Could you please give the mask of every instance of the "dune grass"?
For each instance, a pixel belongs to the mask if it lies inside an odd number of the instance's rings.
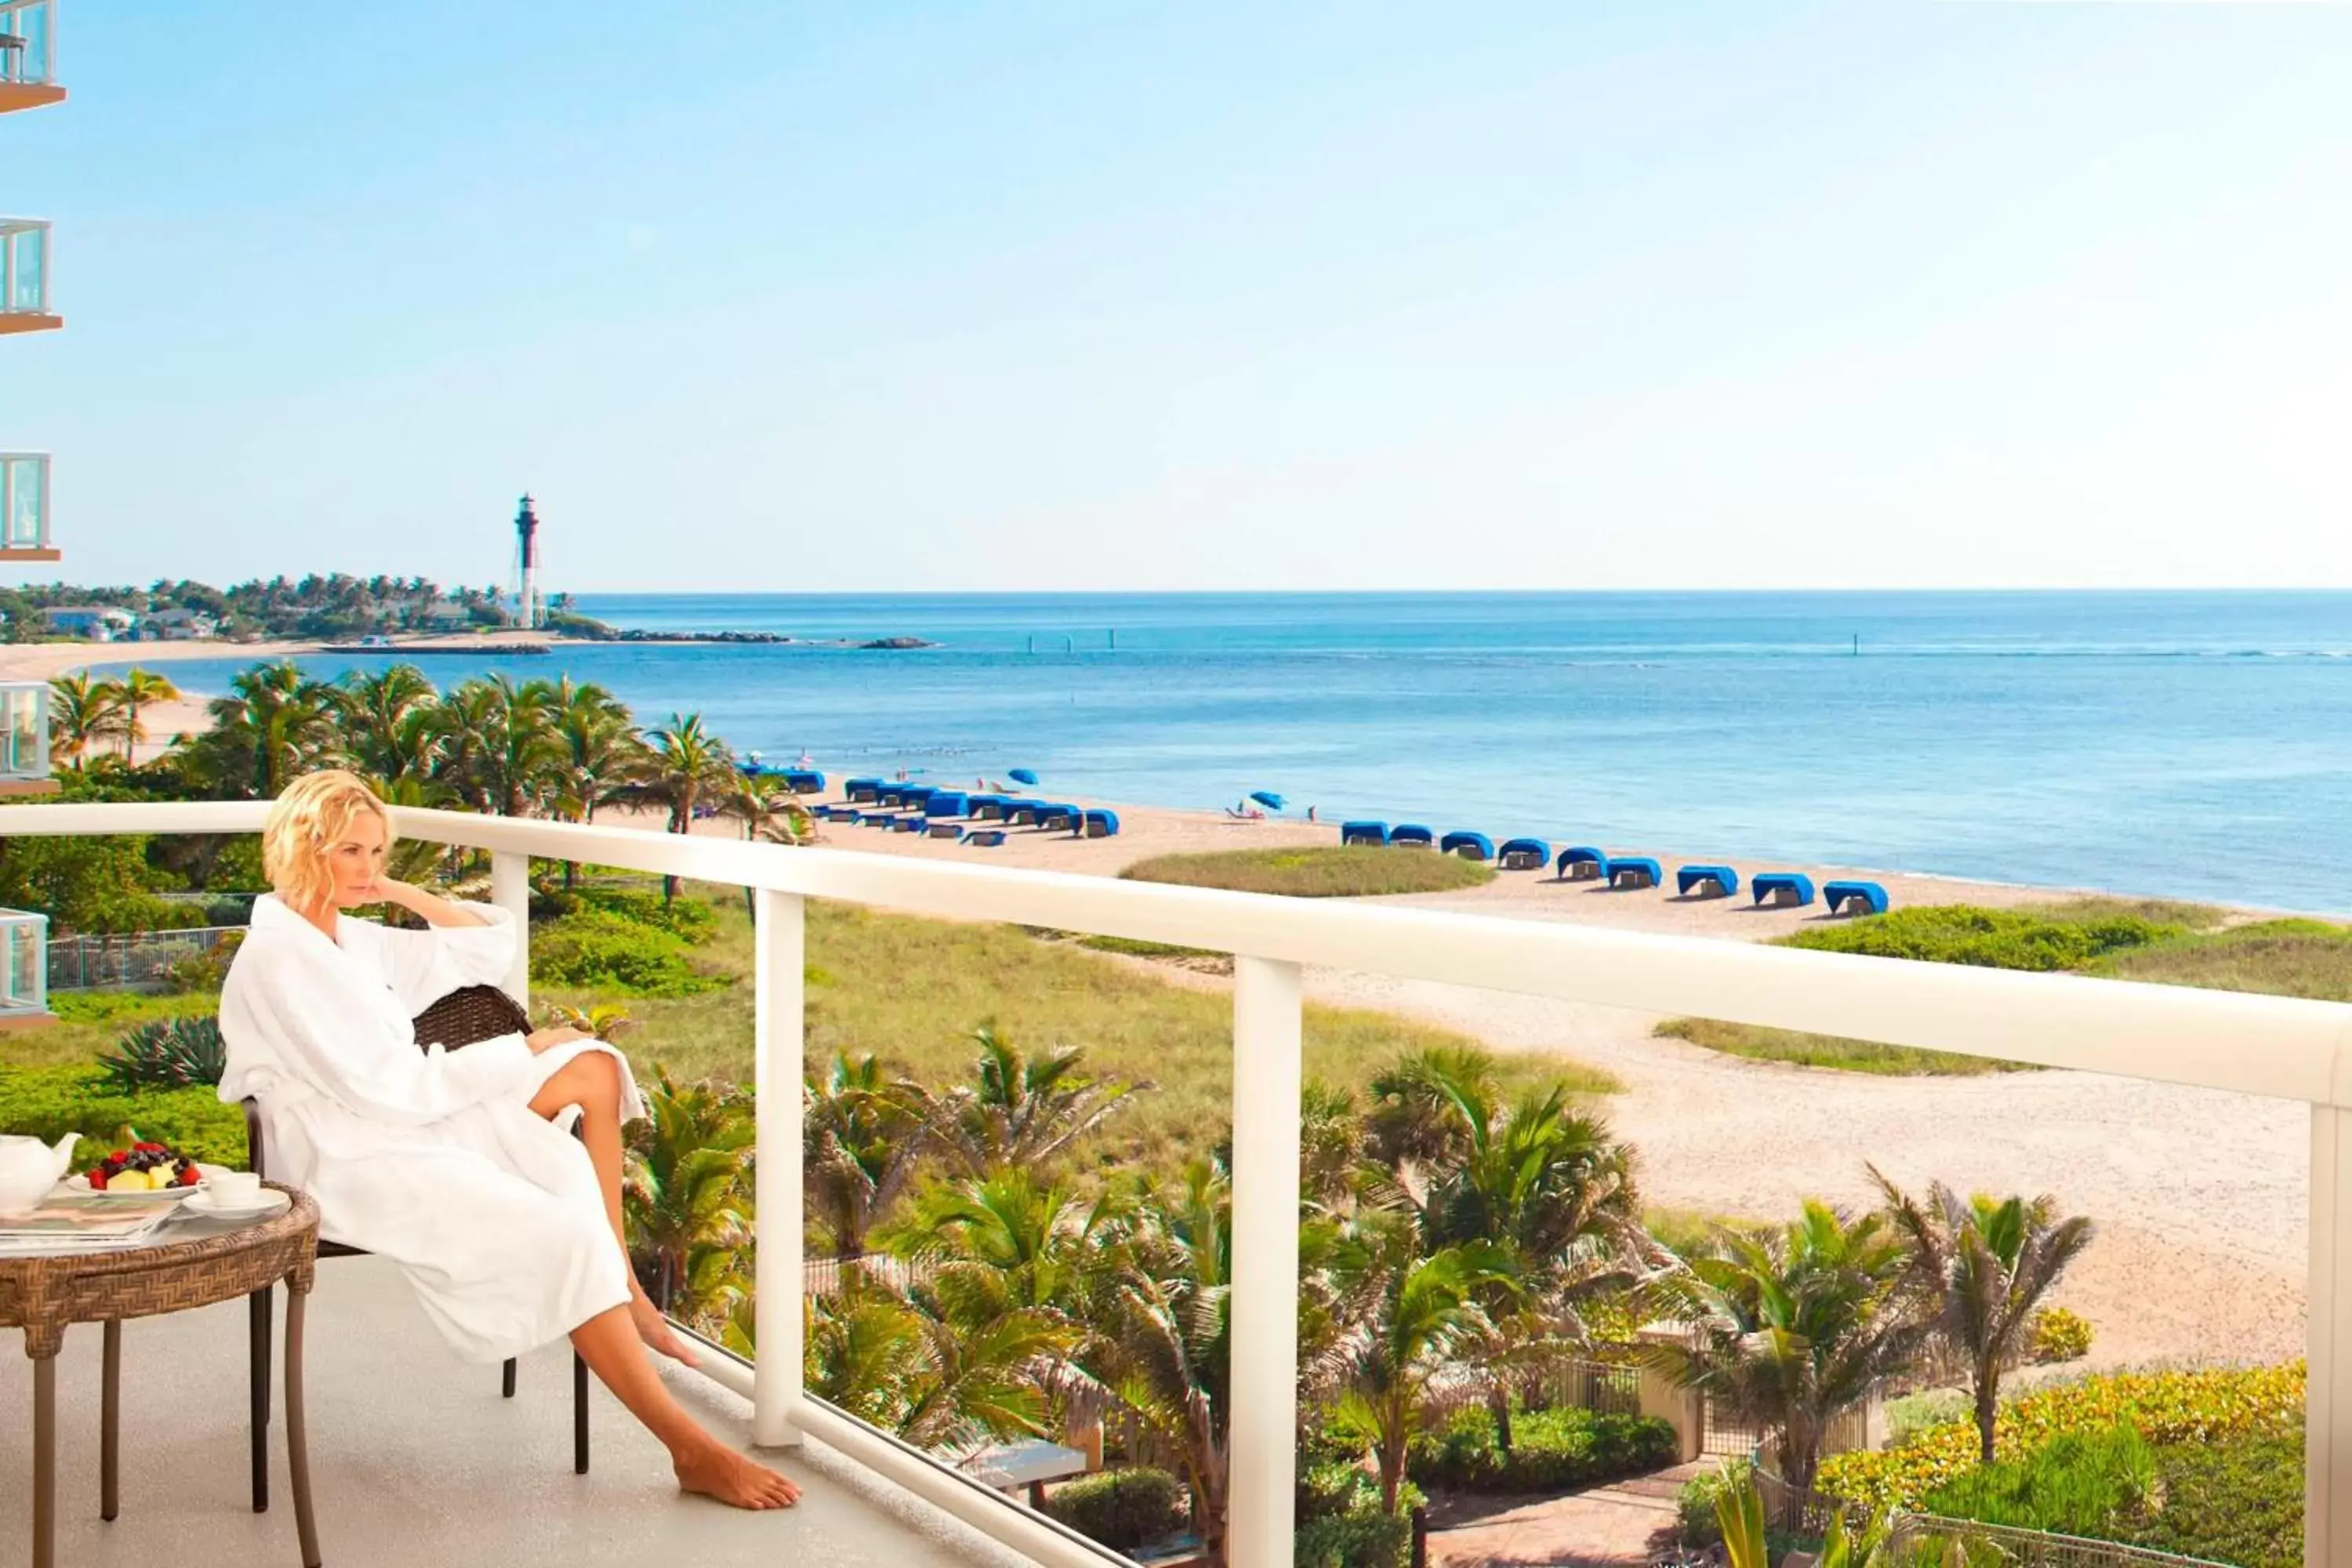
[[[1789,946],[2004,968],[2081,973],[2120,979],[2332,1000],[2352,1000],[2352,929],[2313,920],[2281,920],[2223,928],[2223,910],[2169,900],[2079,899],[1998,910],[1962,905],[1923,907],[1811,930],[1781,940]],[[2032,1068],[2022,1064],[1701,1019],[1673,1019],[1655,1031],[1727,1054],[1843,1070],[1885,1074],[1957,1076]]]
[[[1489,864],[1436,853],[1365,846],[1326,846],[1281,848],[1255,848],[1154,857],[1128,867],[1120,876],[1138,880],[1308,898],[1357,897],[1455,890],[1493,881],[1496,872]]]
[[[878,1055],[892,1071],[936,1085],[966,1079],[976,1053],[965,1032],[987,1020],[1024,1047],[1082,1046],[1096,1074],[1155,1083],[1084,1155],[1093,1164],[1138,1160],[1160,1168],[1214,1146],[1231,1118],[1231,997],[1222,989],[1174,984],[1065,942],[1043,942],[1017,926],[944,922],[811,900],[807,907],[807,1057],[814,1068],[840,1052]],[[751,928],[739,898],[713,898],[718,921],[711,937],[694,950],[697,960],[743,977],[725,989],[686,997],[630,999],[625,1005],[640,1026],[622,1043],[636,1063],[665,1063],[676,1077],[751,1080],[753,1050]],[[1462,1035],[1377,1013],[1307,1006],[1304,1026],[1307,1074],[1360,1092],[1371,1074],[1404,1050],[1475,1044]],[[1560,1054],[1515,1053],[1501,1059],[1510,1088],[1558,1079],[1582,1094],[1608,1094],[1622,1087],[1612,1077]],[[539,997],[581,1004],[603,998],[540,987]]]

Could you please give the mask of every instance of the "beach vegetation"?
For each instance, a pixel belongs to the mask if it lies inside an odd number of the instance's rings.
[[[1890,1076],[1967,1076],[2032,1069],[2031,1065],[1973,1056],[1701,1018],[1678,1018],[1663,1021],[1654,1031],[1658,1037],[1678,1038],[1719,1053],[1794,1065]]]
[[[2141,947],[2185,933],[2184,927],[2077,902],[2058,916],[2035,908],[1997,909],[1963,905],[1915,907],[1845,922],[1819,925],[1779,939],[1780,945],[1828,952],[2024,971],[2078,970],[2115,952]]]
[[[2088,1355],[2095,1335],[2091,1321],[2067,1308],[2053,1306],[2035,1311],[2029,1321],[2027,1337],[2031,1360],[2038,1363],[2056,1363],[2080,1360]]]
[[[1321,846],[1240,849],[1152,857],[1127,867],[1119,875],[1129,879],[1302,898],[1368,897],[1455,890],[1484,885],[1496,875],[1490,865],[1456,857],[1364,846]]]
[[[1410,1457],[1410,1474],[1420,1486],[1473,1492],[1523,1493],[1565,1490],[1671,1467],[1677,1458],[1677,1442],[1671,1424],[1654,1417],[1570,1408],[1515,1412],[1511,1424],[1512,1442],[1506,1450],[1493,1412],[1475,1405],[1456,1411],[1442,1426],[1416,1436]]]
[[[1927,1493],[1923,1510],[1933,1516],[2091,1538],[2114,1539],[2117,1528],[2133,1526],[2149,1507],[2158,1468],[2154,1453],[2139,1432],[2121,1424],[2103,1432],[2063,1435],[2014,1462],[1986,1462]]]
[[[1183,1489],[1173,1475],[1153,1467],[1139,1466],[1096,1473],[1060,1484],[1048,1491],[1044,1510],[1048,1516],[1113,1551],[1124,1552],[1161,1540],[1182,1530],[1189,1517]]]
[[[182,1016],[144,1021],[123,1035],[111,1053],[100,1057],[99,1067],[110,1084],[124,1090],[217,1086],[225,1070],[226,1047],[216,1016]]]
[[[212,1086],[163,1089],[124,1089],[89,1061],[36,1068],[0,1064],[0,1129],[53,1142],[69,1131],[82,1136],[74,1152],[74,1170],[87,1170],[110,1150],[130,1142],[129,1129],[144,1138],[158,1140],[199,1161],[243,1169],[247,1159],[245,1123],[239,1108],[222,1104]]]

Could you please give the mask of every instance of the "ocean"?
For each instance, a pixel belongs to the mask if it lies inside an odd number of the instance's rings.
[[[670,630],[771,630],[810,638],[922,637],[940,646],[905,652],[795,646],[588,646],[541,658],[420,659],[444,685],[484,668],[602,682],[650,723],[693,711],[739,748],[787,763],[805,750],[835,776],[894,772],[961,784],[1028,765],[1044,793],[1207,809],[1268,789],[1327,819],[1366,816],[1695,858],[1821,863],[2231,901],[2319,912],[2352,912],[2352,593],[1360,594],[954,595],[587,595],[578,607],[619,626]],[[188,689],[217,692],[245,660],[174,666]],[[322,677],[391,662],[379,655],[305,659]]]

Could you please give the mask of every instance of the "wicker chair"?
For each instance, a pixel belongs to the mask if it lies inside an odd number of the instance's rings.
[[[492,985],[463,987],[437,1000],[413,1020],[418,1047],[438,1044],[451,1050],[505,1034],[531,1032],[528,1013],[504,991]],[[253,1506],[257,1513],[268,1507],[267,1428],[269,1417],[273,1289],[265,1288],[249,1297],[250,1380]],[[575,1352],[573,1358],[573,1439],[575,1473],[585,1474],[589,1468],[588,1376],[586,1365]],[[248,1166],[257,1173],[265,1173],[265,1131],[257,1101],[248,1097],[243,1102],[248,1142]],[[319,1258],[365,1256],[366,1250],[323,1239],[318,1243]],[[511,1399],[517,1389],[517,1362],[509,1358],[502,1366],[501,1393]]]

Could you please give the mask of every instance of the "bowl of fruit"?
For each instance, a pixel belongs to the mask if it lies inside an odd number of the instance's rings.
[[[68,1180],[68,1188],[108,1196],[151,1197],[159,1194],[184,1196],[196,1190],[205,1174],[196,1162],[160,1142],[143,1141],[112,1151],[83,1174]]]

